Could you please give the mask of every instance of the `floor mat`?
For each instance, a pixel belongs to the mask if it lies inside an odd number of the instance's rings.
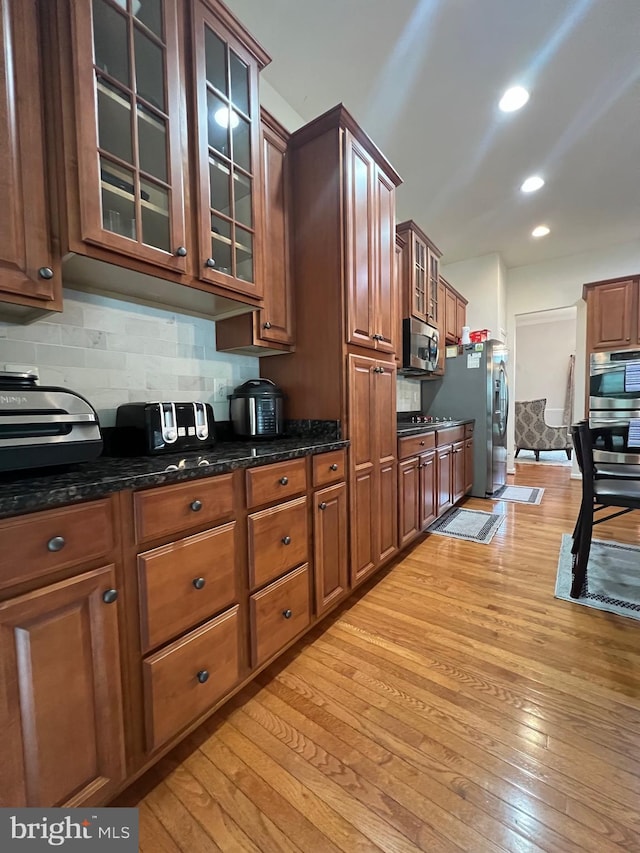
[[[571,598],[570,593],[572,577],[572,557],[571,552],[572,538],[570,534],[563,534],[561,543],[555,591],[555,597],[575,603],[640,620],[640,547],[610,541],[592,540],[587,570],[587,578],[585,588],[578,599]]]
[[[541,503],[542,497],[544,493],[544,488],[521,486],[504,485],[497,490],[490,498],[494,500],[503,500],[537,505]]]
[[[453,509],[433,523],[426,532],[485,544],[489,544],[505,518],[503,514],[456,508]]]

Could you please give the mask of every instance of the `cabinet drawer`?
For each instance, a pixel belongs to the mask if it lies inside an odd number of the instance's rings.
[[[252,666],[258,666],[273,655],[310,624],[309,565],[304,565],[250,597],[250,608],[252,647]]]
[[[239,681],[239,630],[238,605],[143,661],[143,667],[147,744],[149,750],[155,749],[208,710],[226,694]]]
[[[139,555],[137,561],[141,619],[141,643],[143,652],[160,645],[237,601],[237,585],[235,535],[236,521],[212,530],[174,542]]]
[[[97,501],[25,515],[0,522],[0,588],[41,576],[54,571],[103,557],[109,554],[114,546],[114,529],[111,500],[105,499]]]
[[[339,450],[314,456],[312,460],[313,476],[313,488],[331,484],[345,479],[346,473],[346,450]]]
[[[247,506],[250,508],[267,503],[285,500],[290,497],[305,492],[307,488],[306,467],[306,459],[302,458],[248,470],[246,474]]]
[[[427,450],[434,448],[436,440],[435,435],[435,430],[421,434],[398,439],[398,459],[406,459],[418,455]]]
[[[198,525],[213,523],[231,515],[233,510],[233,474],[226,474],[206,479],[200,479],[172,486],[161,487],[139,492],[134,495],[134,507],[136,538],[138,542],[146,541],[163,536],[178,533]]]
[[[256,589],[290,569],[308,560],[308,521],[307,498],[304,497],[249,515],[248,520],[249,574],[251,589]]]
[[[464,425],[436,430],[436,441],[437,445],[442,445],[464,440]]]

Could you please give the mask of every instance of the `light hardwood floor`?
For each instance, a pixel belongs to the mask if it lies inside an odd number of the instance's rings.
[[[573,529],[581,489],[567,468],[518,464],[514,483],[546,487],[541,506],[493,502],[507,518],[490,545],[473,544],[439,536],[426,537],[377,582],[303,640],[126,793],[118,804],[140,805],[141,848],[145,853],[231,851],[435,851],[640,851],[640,622],[553,599],[560,535]],[[597,537],[640,543],[640,516],[635,513],[597,528]],[[471,498],[465,506],[488,511],[493,503]]]

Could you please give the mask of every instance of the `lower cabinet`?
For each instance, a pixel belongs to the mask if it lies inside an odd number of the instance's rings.
[[[452,449],[452,445],[445,445],[436,449],[437,489],[437,504],[436,513],[438,517],[453,505],[453,478]]]
[[[257,667],[274,655],[309,625],[311,616],[309,586],[309,569],[306,563],[250,597],[251,653],[252,666]]]
[[[437,485],[436,452],[431,451],[420,457],[419,463],[420,475],[420,526],[421,530],[425,530],[437,517]]]
[[[80,806],[103,803],[125,777],[124,737],[120,675],[120,653],[117,614],[117,596],[114,565],[106,565],[0,603],[0,663],[2,667],[0,686],[0,807]]]
[[[421,532],[420,513],[421,496],[420,481],[420,457],[413,457],[399,462],[398,467],[398,493],[399,515],[399,545],[401,549],[406,546]]]
[[[465,463],[465,442],[464,440],[453,443],[452,447],[452,469],[451,473],[452,491],[452,500],[454,504],[461,499],[465,493],[466,480]]]
[[[147,745],[149,750],[156,749],[215,705],[239,681],[240,669],[239,653],[240,643],[238,609],[237,605],[144,660],[143,667]]]
[[[347,488],[345,482],[318,490],[314,493],[313,516],[315,611],[319,617],[338,599],[348,590],[348,547],[347,524]]]
[[[464,487],[465,494],[470,492],[473,486],[474,474],[474,444],[473,437],[465,438],[464,447],[464,453],[465,489]]]

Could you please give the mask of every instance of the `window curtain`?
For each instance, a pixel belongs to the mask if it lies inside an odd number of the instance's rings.
[[[574,396],[574,382],[575,360],[575,355],[569,355],[569,362],[563,416],[563,425],[568,427],[572,424],[573,418]]]

